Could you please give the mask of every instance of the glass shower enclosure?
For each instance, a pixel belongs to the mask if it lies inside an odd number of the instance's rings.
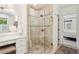
[[[28,32],[29,36],[29,40],[28,45],[29,45],[28,50],[29,53],[32,53],[37,54],[35,53],[41,54],[48,53],[52,53],[53,49],[53,45],[52,34],[52,25],[53,21],[52,23],[53,18],[51,14],[45,14],[45,11],[43,10],[42,9],[43,13],[43,14],[38,15],[40,14],[34,15],[29,15],[28,26],[29,30],[28,28],[29,34]],[[39,10],[38,12],[40,12]]]

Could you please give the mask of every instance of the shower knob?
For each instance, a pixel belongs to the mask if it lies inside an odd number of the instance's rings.
[[[40,30],[43,32],[44,30],[45,29]]]

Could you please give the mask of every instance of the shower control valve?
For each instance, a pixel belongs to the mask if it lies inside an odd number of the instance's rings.
[[[44,30],[45,29],[40,30],[43,32]]]

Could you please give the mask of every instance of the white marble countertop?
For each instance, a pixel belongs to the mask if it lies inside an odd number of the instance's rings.
[[[17,34],[19,35],[10,35],[0,36],[0,42],[11,41],[9,40],[14,40],[22,38],[24,38],[24,36]]]

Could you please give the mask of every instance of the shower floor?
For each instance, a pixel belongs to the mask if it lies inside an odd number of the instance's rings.
[[[46,38],[42,37],[36,37],[38,36],[35,37],[30,39],[29,42],[29,53],[36,54],[41,54],[52,53],[53,49],[53,43],[49,40],[47,39],[49,38],[44,37]]]
[[[36,54],[46,54],[54,52],[53,51],[53,45],[46,46],[42,45],[33,45],[31,48],[30,46],[29,53]]]

